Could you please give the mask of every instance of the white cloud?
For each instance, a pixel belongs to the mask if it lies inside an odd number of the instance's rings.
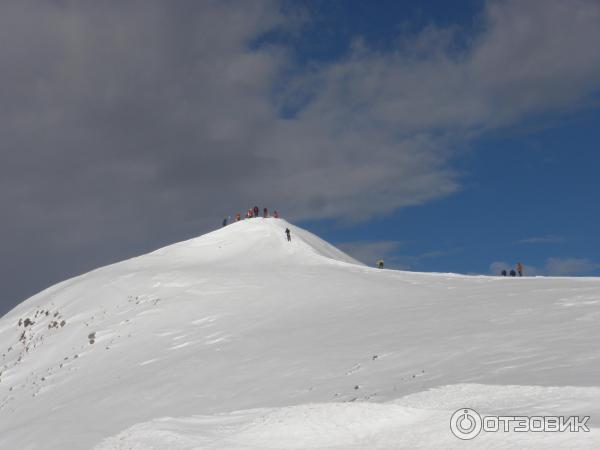
[[[499,275],[503,272],[501,271],[505,271],[508,273],[514,268],[510,266],[510,265],[504,262],[498,261],[494,262],[490,265],[490,273],[494,275]]]
[[[399,241],[356,241],[354,242],[339,243],[335,245],[356,259],[370,266],[374,266],[377,260],[382,259],[387,260],[388,263],[396,260],[396,253],[401,244]]]
[[[533,237],[521,239],[515,242],[515,244],[546,244],[561,243],[565,242],[565,239],[561,237],[552,235],[543,236]]]
[[[374,265],[377,260],[384,259],[386,267],[407,270],[417,270],[423,261],[447,256],[455,251],[430,251],[415,255],[411,255],[401,254],[399,251],[402,245],[400,241],[383,240],[385,241],[359,241],[340,243],[335,243],[338,247],[358,260],[368,265]]]
[[[572,258],[548,258],[546,265],[547,274],[559,276],[568,275],[587,275],[600,268],[600,264],[595,263],[588,259]]]

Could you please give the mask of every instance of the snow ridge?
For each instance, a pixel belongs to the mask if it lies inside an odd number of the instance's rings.
[[[33,296],[0,319],[0,449],[241,448],[457,448],[463,443],[449,433],[448,422],[452,411],[469,406],[487,413],[591,415],[591,433],[564,435],[501,434],[481,436],[481,445],[492,447],[598,447],[600,360],[596,351],[600,335],[600,279],[471,277],[446,274],[425,274],[367,268],[312,234],[282,220],[257,218],[235,223],[211,233],[75,277]],[[291,229],[292,241],[287,243],[285,228]]]

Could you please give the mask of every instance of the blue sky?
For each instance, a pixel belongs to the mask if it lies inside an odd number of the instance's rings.
[[[600,162],[600,109],[592,108],[557,120],[541,120],[537,127],[516,128],[499,132],[477,141],[456,165],[463,174],[461,190],[455,194],[423,205],[407,208],[384,217],[349,227],[333,227],[329,224],[311,223],[305,224],[333,242],[340,243],[363,241],[365,248],[351,244],[347,249],[365,253],[367,263],[380,253],[393,266],[416,270],[471,273],[495,273],[494,262],[502,262],[511,267],[519,260],[531,267],[530,274],[579,275],[600,275],[598,252],[600,237],[597,232],[600,215],[597,198],[600,191],[600,180],[597,173]],[[376,244],[383,241],[391,244],[381,247]],[[372,253],[372,247],[381,249]]]
[[[524,262],[531,275],[600,275],[600,259],[597,253],[600,243],[597,231],[600,209],[597,205],[600,183],[597,173],[600,166],[600,102],[592,95],[566,111],[535,115],[483,135],[463,146],[461,156],[453,160],[453,166],[460,174],[461,189],[449,196],[375,217],[357,225],[340,225],[330,221],[304,221],[304,225],[356,255],[367,263],[373,263],[377,257],[385,257],[389,266],[416,270],[473,273],[496,273],[503,268],[509,269],[518,261]],[[406,2],[384,1],[376,4],[360,1],[310,2],[307,9],[317,18],[295,46],[302,64],[338,58],[348,51],[349,42],[358,36],[371,46],[382,51],[392,51],[396,41],[402,35],[418,33],[422,28],[433,25],[458,29],[457,45],[471,41],[481,31],[478,24],[485,1],[447,2]]]
[[[3,286],[0,314],[39,290],[80,273],[214,230],[227,217],[256,204],[279,210],[284,218],[307,227],[369,264],[383,256],[388,266],[413,270],[491,273],[523,260],[528,274],[600,275],[596,233],[600,87],[600,5],[597,0],[358,1],[231,0],[210,2],[146,0],[142,2],[0,2],[0,210],[0,281]]]

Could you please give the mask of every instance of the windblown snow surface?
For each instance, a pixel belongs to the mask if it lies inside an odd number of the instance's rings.
[[[507,278],[407,272],[367,268],[317,237],[280,219],[253,219],[239,222],[214,232],[65,281],[28,299],[0,320],[0,449],[296,449],[497,448],[600,448],[600,370],[600,278]],[[471,441],[461,441],[449,432],[452,412],[469,406],[483,415],[538,416],[547,415],[590,416],[590,432],[483,432]],[[286,242],[285,227],[292,229],[292,243]]]

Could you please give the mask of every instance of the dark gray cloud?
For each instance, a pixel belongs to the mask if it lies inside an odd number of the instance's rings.
[[[485,130],[510,125],[534,113],[571,109],[600,85],[600,55],[592,44],[600,41],[600,5],[595,1],[491,2],[482,15],[481,33],[459,52],[452,49],[453,31],[429,27],[417,36],[407,37],[391,52],[374,51],[357,40],[349,57],[307,69],[291,70],[290,50],[276,45],[253,45],[260,36],[275,29],[297,31],[296,19],[283,16],[276,1],[128,2],[9,1],[0,4],[0,222],[2,293],[0,313],[45,285],[102,264],[209,230],[223,217],[256,202],[281,209],[290,219],[315,218],[361,219],[453,193],[460,187],[451,163],[459,148]],[[279,117],[288,102],[298,111],[292,118]],[[284,84],[284,95],[273,92]]]
[[[253,174],[262,175],[273,163],[254,153],[262,130],[275,120],[268,94],[282,57],[274,50],[249,51],[248,43],[262,33],[285,24],[273,2],[143,2],[4,2],[0,8],[0,118],[1,178],[0,203],[4,217],[1,224],[3,297],[0,301],[0,313],[18,300],[61,278],[163,243],[206,231],[221,215],[247,203],[250,195],[240,195],[243,183],[251,183]]]

